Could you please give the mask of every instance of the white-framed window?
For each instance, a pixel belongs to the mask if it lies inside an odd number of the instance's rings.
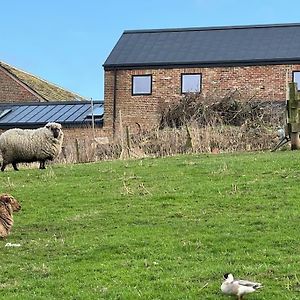
[[[132,95],[151,95],[152,93],[152,75],[146,74],[148,75],[133,75],[132,78]]]
[[[300,90],[300,71],[293,71],[293,82],[297,83],[297,88],[299,92]]]
[[[189,93],[199,93],[201,92],[201,88],[202,74],[200,73],[196,73],[184,74],[185,73],[181,74],[181,92],[182,94]]]

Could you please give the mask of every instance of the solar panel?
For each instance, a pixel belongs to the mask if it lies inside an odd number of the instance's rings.
[[[82,105],[78,108],[76,112],[75,112],[65,120],[66,122],[77,121],[78,121],[78,120],[83,113],[84,115],[86,111],[88,106],[89,106],[88,104],[84,104]]]
[[[0,127],[20,127],[26,128],[26,125],[31,126],[39,126],[42,124],[49,122],[58,122],[64,124],[64,123],[69,125],[76,124],[90,123],[89,115],[91,115],[91,103],[81,101],[77,103],[73,101],[72,102],[52,103],[42,103],[20,104],[10,103],[0,104]],[[103,102],[94,103],[95,116],[97,116],[103,112]],[[1,112],[6,113],[1,119]]]
[[[39,106],[31,106],[31,110],[25,115],[24,115],[22,119],[21,119],[18,121],[24,123],[27,122],[31,122],[31,118],[35,116],[39,112],[40,108]]]
[[[46,113],[38,119],[36,120],[39,122],[46,123],[50,122],[50,118],[52,122],[53,120],[53,118],[52,117],[56,115],[58,113],[60,113],[61,107],[61,105],[49,105],[48,110],[44,112]]]
[[[48,106],[44,105],[46,106],[40,106],[39,110],[37,111],[36,115],[32,116],[32,119],[31,117],[30,122],[37,122],[44,116],[48,113],[49,113],[50,110],[54,108],[54,106]]]
[[[48,121],[49,122],[58,122],[58,120],[67,110],[68,112],[68,105],[61,105],[60,107],[59,105],[59,110],[54,113],[53,115],[49,116]]]
[[[32,106],[27,106],[21,107],[23,106],[18,106],[17,108],[16,106],[15,116],[10,116],[14,123],[17,123],[21,121],[19,120],[22,120],[25,116],[29,114],[32,109]]]
[[[77,110],[75,105],[69,105],[69,106],[65,112],[64,110],[64,114],[61,115],[57,120],[57,122],[63,122]]]
[[[13,110],[11,109],[7,108],[9,109],[4,109],[0,110],[0,120],[2,118],[10,112]]]

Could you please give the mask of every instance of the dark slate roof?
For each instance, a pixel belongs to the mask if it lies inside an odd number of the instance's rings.
[[[30,91],[38,94],[42,101],[65,101],[82,100],[86,100],[86,98],[65,89],[47,81],[36,76],[28,73],[12,66],[1,61],[0,62],[0,70],[2,68],[8,72],[18,82],[20,82],[26,85]]]
[[[91,101],[69,101],[67,102],[29,103],[24,104],[22,103],[0,103],[0,129],[16,128],[36,128],[44,125],[49,122],[56,122],[61,123],[63,127],[74,127],[91,125],[92,119]],[[95,125],[102,126],[104,108],[103,105],[103,101],[94,101],[93,104],[94,117]]]
[[[300,24],[278,24],[274,25],[264,25],[221,27],[198,28],[147,30],[125,31],[124,32],[103,65],[105,69],[116,68],[128,68],[153,66],[194,66],[237,65],[300,62]]]

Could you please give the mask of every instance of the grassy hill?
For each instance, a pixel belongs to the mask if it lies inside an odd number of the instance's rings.
[[[300,213],[300,152],[277,152],[227,155],[197,155],[130,161],[118,161],[71,165],[57,165],[44,170],[21,168],[19,172],[8,170],[0,175],[0,192],[9,192],[19,199],[23,209],[14,215],[15,223],[11,235],[5,240],[0,241],[0,299],[196,299],[231,299],[221,294],[220,289],[223,274],[227,272],[264,283],[264,288],[258,292],[248,296],[248,299],[300,299],[300,233],[299,229]],[[20,247],[7,247],[7,243],[20,244]]]

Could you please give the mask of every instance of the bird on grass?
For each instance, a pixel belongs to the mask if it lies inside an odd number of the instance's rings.
[[[260,283],[248,281],[249,280],[244,280],[234,279],[233,275],[230,273],[226,273],[224,276],[224,280],[221,286],[221,291],[225,294],[232,295],[236,295],[238,300],[242,300],[244,295],[250,293],[254,292],[263,286]]]

